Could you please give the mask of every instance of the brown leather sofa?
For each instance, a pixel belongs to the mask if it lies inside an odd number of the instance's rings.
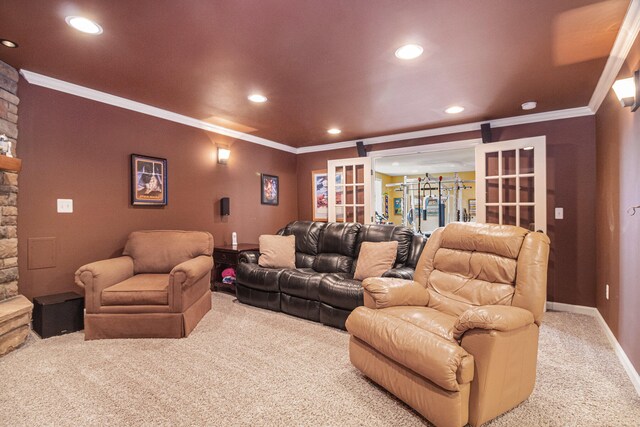
[[[346,326],[351,335],[349,349],[351,362],[366,375],[415,409],[437,426],[478,426],[516,406],[531,394],[535,380],[539,328],[545,305],[549,239],[545,234],[516,227],[487,224],[452,223],[435,231],[427,242],[416,268],[413,281],[397,279],[371,278],[363,281],[365,306],[356,308],[347,319]]]
[[[90,263],[79,268],[75,274],[76,284],[85,289],[85,339],[122,338],[176,338],[188,336],[202,318],[211,308],[210,278],[212,267],[213,236],[209,233],[194,231],[137,231],[130,234],[121,257]]]

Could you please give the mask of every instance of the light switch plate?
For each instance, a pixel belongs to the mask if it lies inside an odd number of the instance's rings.
[[[73,211],[73,200],[71,199],[57,199],[57,212],[60,213],[72,213]]]
[[[556,207],[555,210],[555,219],[563,219],[563,208],[561,207]]]

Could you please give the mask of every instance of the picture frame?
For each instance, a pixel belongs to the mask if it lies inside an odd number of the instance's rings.
[[[168,178],[167,163],[167,159],[137,154],[131,154],[131,168],[130,172],[131,184],[131,204],[135,206],[165,206],[168,202],[168,191],[167,184]]]
[[[395,198],[393,199],[394,215],[401,215],[403,214],[402,209],[402,198]]]
[[[277,206],[279,203],[279,177],[274,175],[261,174],[261,203],[267,205]]]
[[[312,176],[313,214],[313,221],[328,221],[328,174],[326,169],[321,170],[315,170],[311,172]]]
[[[470,199],[468,200],[469,210],[469,215],[472,217],[476,217],[476,199]]]

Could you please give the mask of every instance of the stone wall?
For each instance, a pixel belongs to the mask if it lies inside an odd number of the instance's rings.
[[[17,223],[18,173],[6,171],[0,171],[0,356],[20,346],[29,336],[32,305],[28,299],[18,293]],[[15,69],[0,60],[0,135],[4,134],[11,142],[12,155],[16,157],[18,109],[19,99],[17,95],[19,74]]]
[[[17,232],[17,212],[18,173],[0,171],[0,301],[13,297],[18,295]],[[18,106],[19,100],[17,93],[19,73],[14,69],[0,60],[0,134],[6,135],[12,144],[12,154],[16,157],[16,146],[18,134],[17,124],[18,118]]]

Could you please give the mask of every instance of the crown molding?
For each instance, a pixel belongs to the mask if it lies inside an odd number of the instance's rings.
[[[117,96],[71,83],[33,72],[21,68],[20,72],[29,83],[62,92],[133,111],[215,133],[295,154],[298,149],[287,145],[209,123],[190,117]]]
[[[593,112],[597,112],[612,86],[615,81],[640,30],[640,0],[632,0],[625,16],[602,74],[599,80],[589,103],[589,107]]]
[[[485,121],[417,131],[346,141],[331,144],[310,146],[298,148],[297,154],[301,154],[355,147],[358,141],[363,141],[364,145],[369,145],[435,136],[460,133],[472,131],[479,131],[482,123],[490,123],[491,127],[495,128],[519,125],[572,118],[593,115],[594,113],[588,106],[581,107],[537,113]]]

